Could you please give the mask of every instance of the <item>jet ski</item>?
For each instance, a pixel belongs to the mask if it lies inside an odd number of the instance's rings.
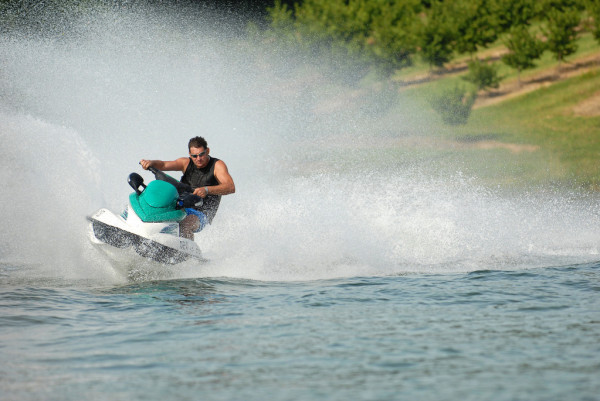
[[[116,214],[105,208],[100,209],[87,218],[89,222],[89,234],[91,242],[104,250],[107,254],[114,256],[116,251],[121,250],[125,252],[132,248],[139,256],[165,264],[177,264],[190,259],[204,260],[199,246],[192,240],[181,237],[179,224],[186,215],[184,209],[188,207],[201,206],[203,201],[201,197],[192,194],[193,190],[190,186],[180,182],[160,170],[151,167],[147,169],[154,174],[156,179],[146,185],[143,178],[138,173],[131,173],[128,178],[128,184],[136,191],[130,194],[128,204],[120,214]]]

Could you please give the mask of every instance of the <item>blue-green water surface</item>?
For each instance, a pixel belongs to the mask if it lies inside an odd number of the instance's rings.
[[[599,400],[600,388],[600,263],[507,271],[485,270],[453,274],[422,274],[350,278],[297,282],[268,282],[222,278],[204,278],[155,281],[106,287],[87,282],[22,283],[11,279],[9,267],[4,268],[0,291],[0,399],[10,400],[418,400]]]

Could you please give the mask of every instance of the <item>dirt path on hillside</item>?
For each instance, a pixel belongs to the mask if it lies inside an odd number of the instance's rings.
[[[592,70],[600,68],[600,53],[599,53],[568,62],[564,62],[560,69],[560,73],[554,68],[544,70],[534,75],[521,80],[521,85],[514,79],[501,84],[499,88],[488,92],[482,91],[474,105],[474,108],[489,106],[533,91],[542,87],[576,76],[580,75]],[[587,103],[580,108],[581,115],[590,115],[589,113],[599,113],[594,115],[600,115],[600,94],[589,99],[586,99]]]
[[[520,86],[516,78],[501,83],[499,88],[488,91],[481,91],[473,107],[477,108],[489,106],[530,92],[545,86],[585,73],[594,69],[600,69],[600,51],[593,54],[563,63],[559,73],[555,67],[540,71],[534,75],[522,78]],[[448,64],[445,69],[441,71],[414,76],[408,79],[402,79],[397,81],[404,89],[452,75],[464,74],[468,69],[467,62]],[[581,115],[600,115],[600,95],[591,98],[588,103],[580,108]],[[504,51],[497,51],[484,53],[485,58],[494,61],[500,60]]]

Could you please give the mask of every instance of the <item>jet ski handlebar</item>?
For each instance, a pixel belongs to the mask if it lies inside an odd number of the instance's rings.
[[[183,183],[175,179],[162,171],[157,169],[153,167],[148,167],[148,170],[154,174],[156,179],[168,182],[169,183],[176,187],[177,190],[180,195],[186,193],[193,193],[193,189],[190,185]]]
[[[152,167],[148,167],[148,170],[154,174],[156,179],[170,183],[176,188],[179,195],[177,202],[177,208],[198,207],[202,206],[204,200],[200,196],[194,195],[192,187],[175,179],[162,171]],[[136,192],[139,196],[143,192],[146,187],[142,177],[136,173],[131,173],[128,179],[129,184]]]

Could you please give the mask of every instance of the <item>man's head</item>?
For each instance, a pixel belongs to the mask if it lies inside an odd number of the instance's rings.
[[[207,144],[206,140],[202,137],[198,136],[191,138],[188,144],[188,149],[190,149],[193,147],[198,148],[202,148],[206,149],[207,148]]]
[[[206,166],[210,160],[208,155],[209,155],[210,150],[207,146],[207,142],[204,138],[197,136],[198,137],[191,138],[188,144],[189,154],[193,162],[197,167],[202,168]]]

